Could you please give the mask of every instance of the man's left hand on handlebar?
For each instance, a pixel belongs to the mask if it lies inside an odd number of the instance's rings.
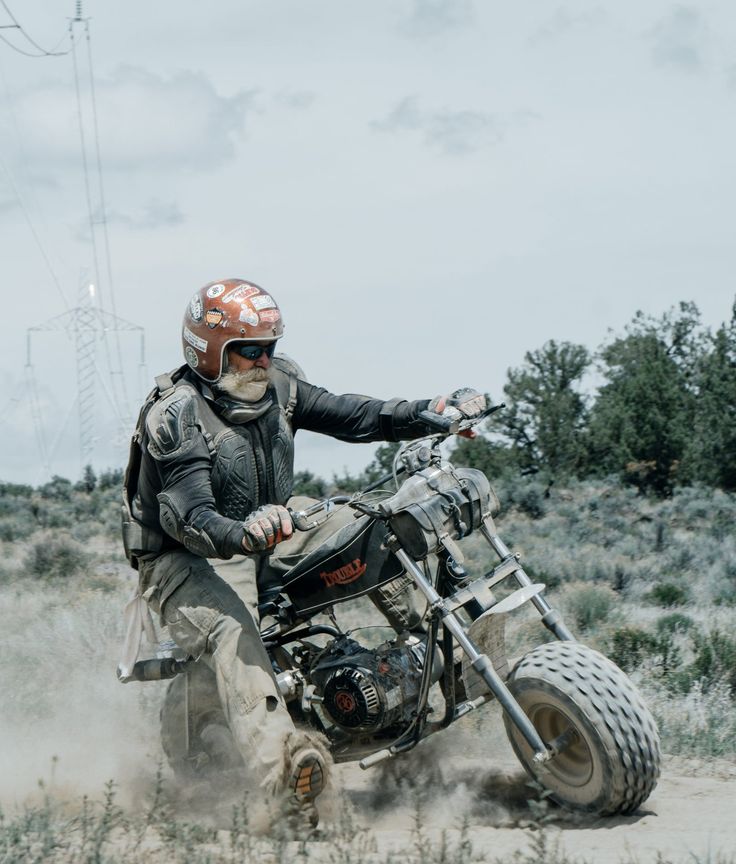
[[[441,415],[459,419],[473,419],[478,417],[485,411],[487,404],[485,396],[472,388],[461,388],[446,396],[438,396],[429,403],[429,410]],[[458,435],[469,438],[474,438],[477,434],[473,428],[459,431]]]

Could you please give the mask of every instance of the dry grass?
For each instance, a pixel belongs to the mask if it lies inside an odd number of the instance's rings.
[[[174,813],[172,795],[156,768],[161,757],[157,717],[163,684],[122,687],[113,676],[121,637],[121,611],[134,575],[121,566],[110,502],[101,492],[95,500],[71,490],[69,500],[4,497],[0,512],[0,614],[4,623],[0,716],[0,798],[7,806],[0,824],[0,862],[232,862],[236,861],[449,862],[494,861],[478,852],[461,823],[442,832],[429,827],[419,805],[411,837],[392,853],[379,852],[346,805],[319,837],[305,844],[287,836],[262,835],[253,830],[246,801],[234,803],[227,830],[194,814],[188,819]],[[614,485],[582,484],[544,496],[537,490],[518,492],[519,507],[506,510],[499,523],[501,536],[519,552],[531,575],[549,584],[549,600],[560,607],[584,640],[616,658],[641,687],[658,721],[666,753],[736,761],[736,650],[730,637],[736,630],[736,541],[730,532],[736,512],[735,498],[708,490],[679,490],[670,501],[652,502]],[[527,834],[527,847],[509,859],[522,864],[571,864],[554,842],[556,834],[528,806],[527,814],[539,824]],[[514,654],[541,641],[544,632],[529,609],[519,616],[510,640]],[[466,542],[469,566],[487,569],[491,559],[481,542]],[[687,859],[710,864],[733,864],[733,859]],[[48,778],[41,789],[37,777]]]

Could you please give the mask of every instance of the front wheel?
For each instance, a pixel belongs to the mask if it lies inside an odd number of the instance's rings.
[[[535,762],[530,748],[508,717],[504,715],[506,731],[514,751],[528,773],[551,792],[552,799],[566,808],[605,815],[631,813],[646,800],[654,788],[660,771],[659,736],[653,719],[632,682],[618,667],[597,651],[576,642],[554,642],[535,648],[517,663],[508,681],[509,688],[546,744],[556,743],[561,752],[541,767]]]

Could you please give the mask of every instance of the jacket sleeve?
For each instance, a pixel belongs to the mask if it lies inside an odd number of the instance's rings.
[[[417,419],[420,412],[428,407],[430,400],[409,401],[400,399],[380,400],[356,394],[337,395],[299,379],[297,393],[297,400],[293,418],[294,427],[325,434],[347,442],[367,442],[383,440],[393,441],[416,438],[427,434],[429,430],[423,422]]]
[[[181,387],[171,397],[161,401],[147,418],[148,450],[156,463],[161,487],[157,495],[160,523],[163,530],[193,553],[205,557],[230,558],[233,554],[244,553],[241,544],[244,535],[242,523],[222,516],[217,512],[211,482],[211,459],[208,446],[197,421],[195,399]]]

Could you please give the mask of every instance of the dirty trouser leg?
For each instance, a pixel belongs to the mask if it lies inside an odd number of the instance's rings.
[[[260,640],[257,628],[243,601],[215,572],[207,561],[183,550],[165,554],[141,567],[147,583],[155,587],[151,603],[158,610],[172,637],[185,651],[206,663],[215,673],[220,700],[236,744],[255,782],[266,791],[277,791],[288,769],[286,751],[294,735],[298,735],[275,682],[267,654]]]
[[[257,582],[260,606],[279,593],[284,575],[306,555],[316,549],[341,528],[354,521],[354,510],[347,506],[342,506],[334,511],[328,520],[317,528],[306,532],[296,530],[290,539],[278,544],[271,556],[264,556],[258,569]],[[404,575],[371,592],[368,596],[396,632],[417,629],[421,624],[424,606],[418,602],[418,592],[413,589],[413,583],[409,575]],[[289,500],[288,507],[293,510],[302,510],[316,503],[316,499],[303,496],[295,496]]]

